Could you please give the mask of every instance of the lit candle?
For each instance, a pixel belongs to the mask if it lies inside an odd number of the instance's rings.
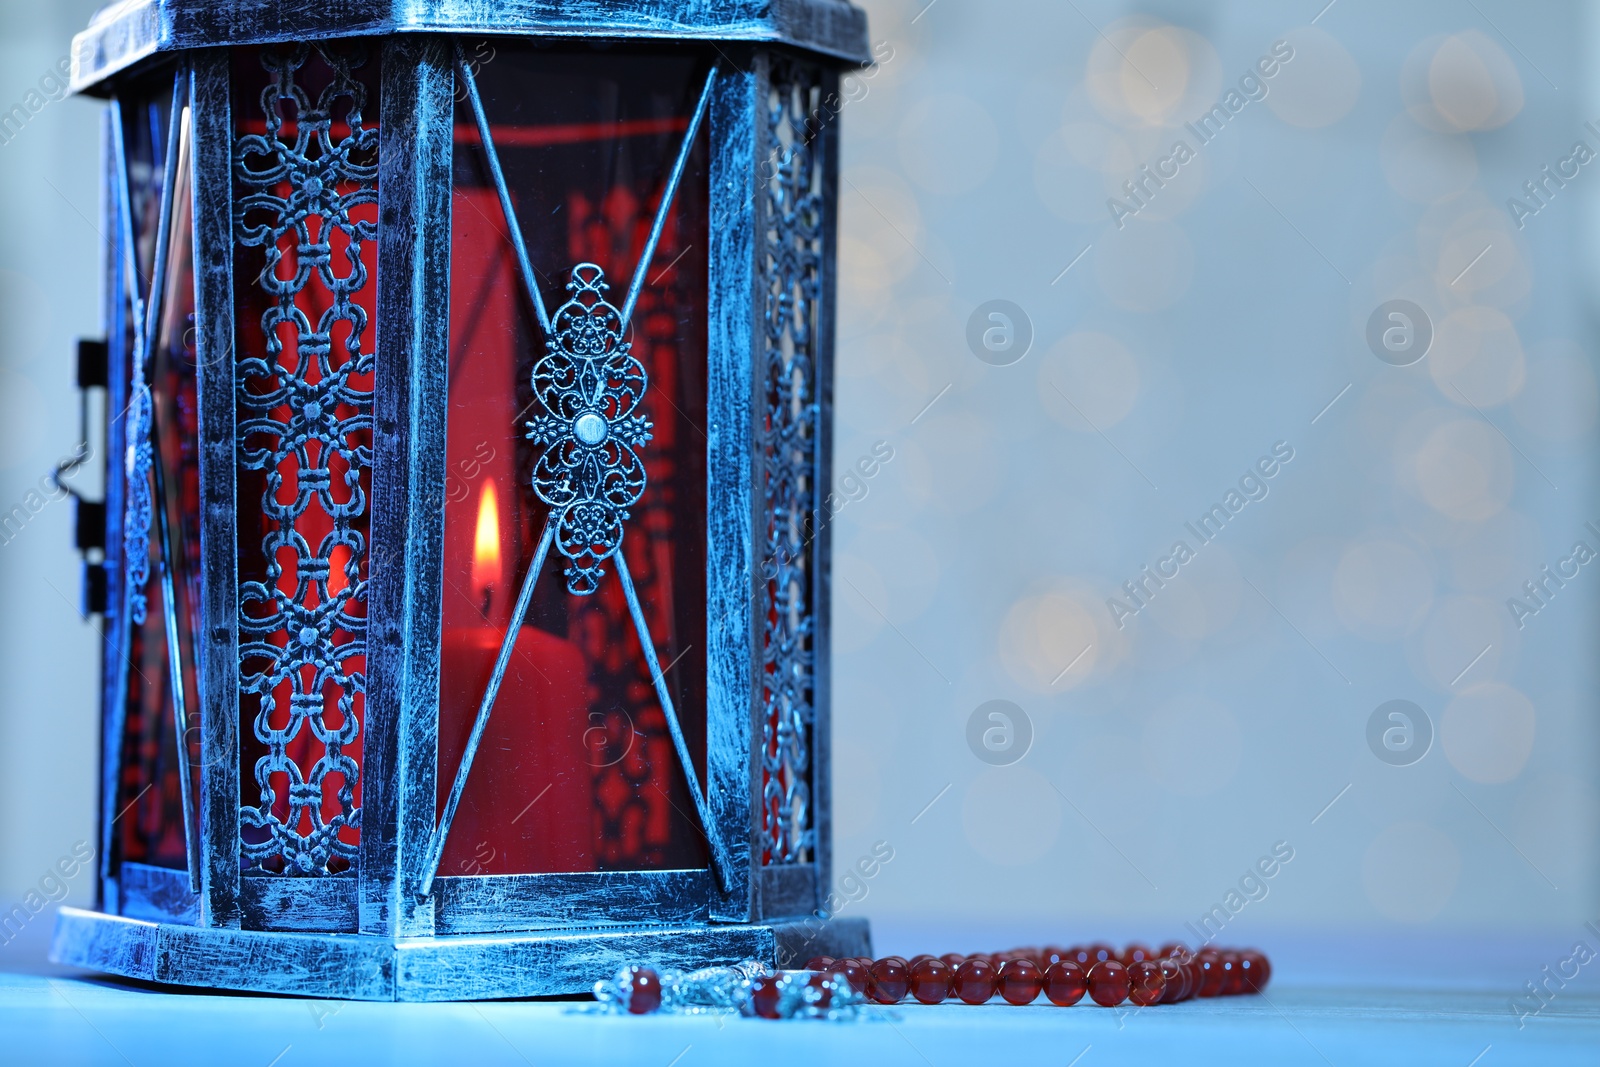
[[[438,874],[444,876],[569,872],[594,870],[592,772],[583,743],[591,694],[585,658],[576,644],[530,625],[519,625],[508,665],[452,824]],[[446,581],[441,663],[438,797],[441,811],[494,668],[510,613],[502,565],[502,520],[493,481],[485,480],[476,511],[467,589]]]

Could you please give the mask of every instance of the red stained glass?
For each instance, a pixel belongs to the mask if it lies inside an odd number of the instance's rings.
[[[449,833],[439,872],[446,876],[706,867],[709,855],[612,559],[594,594],[574,595],[562,575],[566,558],[551,550]],[[544,411],[532,392],[531,371],[546,342],[525,292],[470,108],[458,104],[452,225],[451,321],[438,794],[442,810],[548,513],[531,484],[541,447],[525,439],[526,422]],[[491,130],[546,306],[555,313],[574,265],[590,261],[605,270],[609,301],[621,307],[707,69],[695,56],[501,47],[473,61]],[[652,440],[637,450],[649,483],[626,520],[622,547],[696,768],[704,781],[705,717],[705,344],[707,285],[706,133],[701,131],[645,280],[627,339],[649,376],[641,411],[654,423]]]

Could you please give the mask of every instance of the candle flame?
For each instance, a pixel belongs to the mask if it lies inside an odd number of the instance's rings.
[[[486,601],[493,588],[499,584],[502,566],[499,509],[496,491],[493,482],[486,482],[480,497],[475,534],[471,578],[473,588]]]

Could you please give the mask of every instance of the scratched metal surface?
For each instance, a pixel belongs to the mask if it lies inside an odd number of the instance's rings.
[[[156,53],[226,44],[246,44],[400,32],[493,33],[557,37],[597,37],[758,42],[791,45],[855,63],[870,60],[865,13],[845,0],[226,0],[138,0],[108,9],[75,39],[72,53],[73,91],[92,91],[113,74]]]
[[[327,918],[301,904],[269,918],[288,919],[265,929],[221,929],[63,908],[56,917],[48,958],[56,964],[162,985],[362,1000],[428,1001],[582,994],[630,962],[684,971],[754,959],[772,966],[790,966],[815,956],[871,956],[872,948],[866,920],[856,917],[824,923],[811,920],[755,924],[591,924],[494,935],[386,938],[326,932]]]

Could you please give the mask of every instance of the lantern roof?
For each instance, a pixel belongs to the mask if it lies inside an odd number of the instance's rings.
[[[847,0],[121,0],[98,11],[74,39],[72,51],[72,90],[99,95],[108,91],[107,79],[149,56],[194,48],[406,33],[442,33],[533,37],[743,42],[791,46],[846,63],[870,62],[866,14]]]

